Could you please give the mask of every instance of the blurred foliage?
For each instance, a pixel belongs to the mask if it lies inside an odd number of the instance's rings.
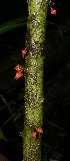
[[[3,95],[0,94],[0,96],[3,102],[10,112],[12,116],[13,114],[12,110],[9,104]]]
[[[0,140],[4,140],[7,141],[7,140],[4,134],[3,133],[2,129],[0,127]]]
[[[5,33],[6,32],[11,30],[15,28],[23,26],[27,24],[27,17],[20,17],[22,18],[18,18],[7,22],[1,25],[0,26],[0,35]]]

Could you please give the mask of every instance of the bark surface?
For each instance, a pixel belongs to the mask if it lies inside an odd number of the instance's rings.
[[[28,3],[28,13],[29,13],[28,17],[27,30],[26,47],[28,51],[27,55],[25,57],[25,113],[24,124],[23,143],[23,161],[41,161],[41,141],[42,133],[37,133],[36,137],[34,137],[32,136],[33,132],[36,132],[36,130],[39,126],[40,127],[42,128],[43,122],[42,123],[43,113],[43,103],[44,99],[43,92],[43,73],[44,59],[44,55],[43,53],[45,36],[46,22],[48,6],[48,1],[46,0],[29,0]]]

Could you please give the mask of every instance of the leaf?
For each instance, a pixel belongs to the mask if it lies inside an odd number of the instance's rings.
[[[9,110],[11,114],[12,116],[13,114],[13,113],[9,104],[6,99],[5,99],[3,95],[0,94],[0,96],[3,102]]]
[[[7,140],[4,134],[3,133],[2,129],[0,127],[0,140],[4,140],[7,141]]]
[[[3,34],[8,31],[18,27],[23,26],[27,24],[27,17],[23,17],[19,18],[9,21],[5,23],[0,26],[0,35]]]

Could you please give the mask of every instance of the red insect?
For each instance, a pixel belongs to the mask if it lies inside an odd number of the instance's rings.
[[[22,66],[19,64],[18,63],[14,69],[16,69],[16,71],[19,71],[17,72],[21,71],[22,73],[23,69],[23,66]]]
[[[23,75],[23,73],[21,72],[17,72],[14,79],[16,79],[16,80],[22,77]]]
[[[26,48],[22,50],[22,55],[24,59],[24,56],[27,52]]]
[[[32,132],[32,137],[35,138],[36,138],[37,132],[35,131]]]
[[[55,9],[51,7],[51,14],[57,15],[56,14],[56,9]]]
[[[39,127],[35,130],[39,133],[43,133],[43,131],[41,127]]]

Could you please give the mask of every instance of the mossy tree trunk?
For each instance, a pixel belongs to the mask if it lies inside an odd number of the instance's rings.
[[[24,126],[23,145],[23,161],[41,161],[41,141],[42,133],[37,133],[36,137],[35,139],[32,135],[34,129],[34,133],[35,131],[36,133],[35,128],[42,127],[43,123],[42,121],[43,115],[43,103],[44,99],[43,92],[43,73],[44,57],[43,52],[45,36],[46,24],[47,13],[48,7],[48,0],[29,0],[28,3],[28,10],[29,16],[28,14],[27,32],[26,47],[28,50],[28,52],[26,56],[25,57],[25,111]]]

